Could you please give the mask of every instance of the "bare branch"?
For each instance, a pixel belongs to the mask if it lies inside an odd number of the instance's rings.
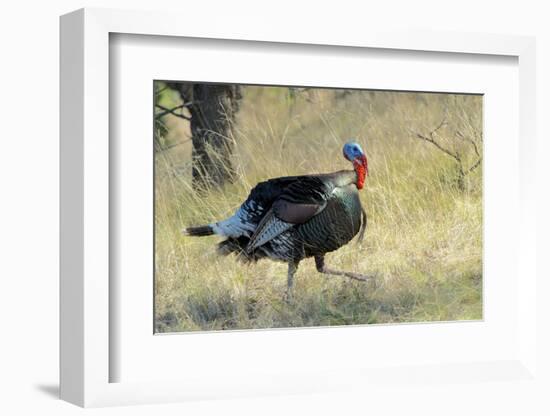
[[[169,87],[165,86],[161,89],[156,91],[155,92],[156,95],[160,95],[163,92]]]
[[[480,158],[480,154],[478,150],[478,148],[475,142],[475,141],[470,138],[465,138],[467,141],[471,143],[477,156]]]
[[[467,129],[467,135],[463,134],[461,130],[455,130],[453,136],[456,140],[458,138],[464,142],[468,142],[472,147],[478,160],[468,168],[464,168],[469,159],[467,155],[451,148],[445,147],[446,141],[440,142],[438,138],[443,137],[437,132],[447,124],[446,115],[441,122],[430,132],[426,134],[416,132],[410,129],[410,132],[418,138],[432,144],[441,151],[454,159],[456,163],[457,177],[457,184],[460,190],[465,190],[465,177],[481,165],[482,159],[478,145],[482,140],[481,132],[471,127]],[[464,162],[461,158],[464,157]],[[479,142],[475,140],[479,139]]]
[[[434,134],[444,126],[448,123],[447,122],[446,116],[437,127],[429,133],[432,138]]]
[[[468,169],[467,173],[469,173],[476,169],[481,163],[482,159],[481,157]]]
[[[445,153],[450,156],[454,159],[460,164],[461,163],[461,159],[457,153],[454,153],[440,145],[433,137],[433,132],[431,132],[429,136],[430,137],[420,134],[421,133],[416,133],[416,137],[426,141],[432,144]]]
[[[175,111],[183,108],[188,106],[184,104],[171,109],[169,109],[159,104],[156,104],[156,107],[164,111],[156,115],[158,117],[162,117],[168,114],[174,115],[175,116],[189,121],[191,118],[179,113],[175,113],[177,112]]]
[[[467,141],[473,146],[475,153],[478,157],[478,158],[481,157],[479,152],[478,149],[477,145],[474,140],[469,137],[466,137],[462,132],[458,131],[456,133],[457,136],[466,141]]]

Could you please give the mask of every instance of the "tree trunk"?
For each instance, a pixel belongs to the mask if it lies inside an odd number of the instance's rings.
[[[240,91],[238,86],[222,84],[209,84],[195,83],[192,90],[192,104],[189,108],[191,115],[191,129],[193,148],[193,167],[192,172],[194,188],[200,190],[212,186],[221,186],[227,182],[231,182],[234,178],[234,171],[231,160],[231,156],[234,145],[231,135],[231,126],[234,116],[238,109],[238,101],[240,97]]]

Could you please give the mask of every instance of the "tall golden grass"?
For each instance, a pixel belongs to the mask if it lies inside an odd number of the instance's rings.
[[[191,147],[187,122],[172,116],[164,118],[166,125],[159,140],[169,149],[156,152],[155,197],[155,321],[158,332],[312,326],[482,319],[482,166],[475,167],[459,184],[457,159],[417,136],[433,134],[441,146],[460,158],[464,171],[473,166],[482,150],[482,96],[464,95],[311,89],[289,94],[288,88],[244,86],[241,107],[230,138],[235,142],[233,162],[237,173],[236,181],[220,189],[210,189],[205,193],[196,193],[191,186]],[[268,260],[249,265],[238,264],[233,257],[218,257],[214,248],[220,237],[191,238],[180,234],[184,226],[205,224],[231,216],[258,181],[280,176],[327,172],[350,168],[341,151],[343,143],[352,138],[362,144],[368,156],[370,173],[360,197],[369,217],[365,240],[360,245],[354,241],[327,256],[327,263],[333,267],[377,276],[371,284],[318,274],[311,259],[303,260],[297,272],[292,302],[282,301],[286,283],[286,265]],[[162,96],[167,105],[177,104],[177,98],[169,94]]]

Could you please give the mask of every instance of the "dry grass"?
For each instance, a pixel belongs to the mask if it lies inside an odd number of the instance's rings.
[[[459,135],[476,140],[481,153],[481,96],[470,96],[357,91],[309,90],[290,97],[286,88],[246,87],[233,134],[235,142],[234,162],[239,179],[223,189],[213,189],[204,196],[192,191],[190,168],[190,142],[156,153],[156,256],[155,285],[156,329],[161,332],[204,330],[482,319],[482,195],[481,166],[466,176],[464,190],[457,183],[456,161],[429,143],[415,138],[415,132],[428,134],[446,118],[447,123],[438,130],[437,137],[446,147],[459,154],[466,167],[474,163],[476,156],[470,143]],[[302,262],[297,274],[293,302],[289,304],[281,300],[286,283],[286,265],[267,260],[248,266],[237,263],[233,257],[220,258],[214,253],[218,237],[192,238],[181,235],[180,231],[184,226],[209,223],[232,215],[256,182],[272,177],[348,169],[348,164],[341,155],[342,144],[352,136],[363,146],[368,156],[370,175],[360,196],[369,218],[365,241],[359,246],[355,241],[327,256],[327,263],[337,268],[377,275],[376,281],[370,284],[317,274],[311,259]],[[167,144],[185,141],[189,135],[186,121],[168,116],[163,139]]]

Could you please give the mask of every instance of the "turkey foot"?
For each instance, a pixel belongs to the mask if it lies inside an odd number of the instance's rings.
[[[343,276],[345,276],[355,280],[363,281],[367,281],[372,279],[372,277],[358,273],[334,270],[327,267],[324,260],[324,256],[315,256],[315,261],[316,267],[318,272],[325,274]]]

